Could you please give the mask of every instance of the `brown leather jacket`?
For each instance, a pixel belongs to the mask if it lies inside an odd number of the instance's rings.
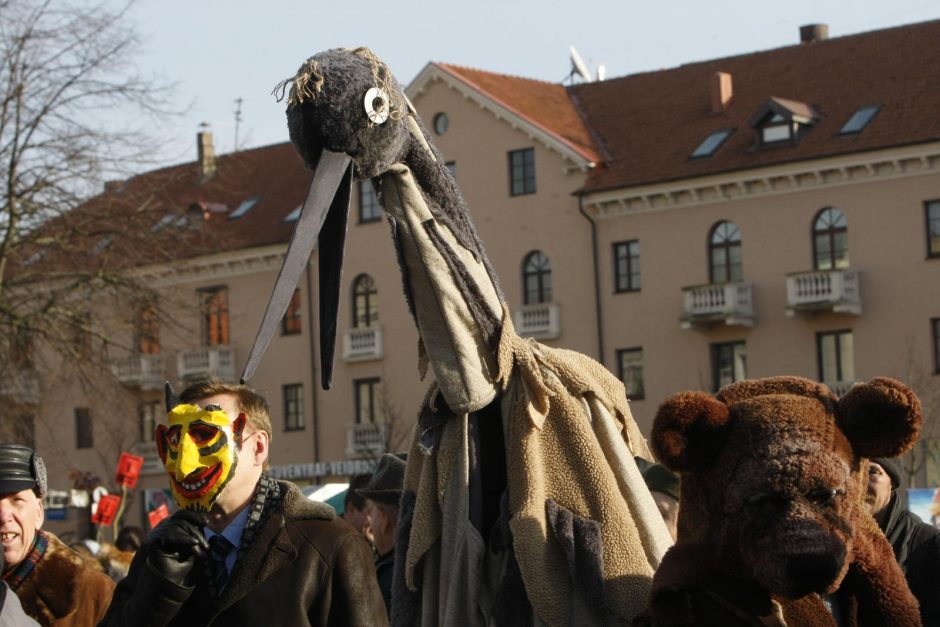
[[[212,597],[204,582],[197,580],[195,587],[181,587],[163,578],[147,562],[146,544],[137,552],[126,577],[118,584],[110,609],[100,625],[110,627],[123,627],[220,625],[227,627],[277,625],[303,626],[309,625],[387,626],[386,611],[376,579],[371,552],[364,538],[326,505],[310,501],[291,483],[279,482],[284,498],[282,512],[268,519],[245,554],[241,555],[220,598]]]
[[[87,566],[80,555],[66,546],[53,534],[46,532],[49,544],[46,552],[30,574],[16,591],[25,613],[36,620],[42,627],[92,627],[98,623],[108,607],[114,587],[114,582],[104,574]]]

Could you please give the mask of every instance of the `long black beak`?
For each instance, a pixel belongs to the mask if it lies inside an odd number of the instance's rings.
[[[314,176],[258,332],[241,376],[242,383],[250,379],[256,370],[285,312],[313,249],[319,244],[320,326],[321,372],[323,389],[329,389],[331,383],[341,276],[352,179],[352,159],[345,154],[324,150],[317,164]]]

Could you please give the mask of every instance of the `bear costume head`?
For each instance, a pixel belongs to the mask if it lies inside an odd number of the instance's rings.
[[[869,457],[893,457],[911,449],[919,434],[922,419],[919,399],[906,385],[883,377],[855,386],[839,400],[826,386],[799,377],[778,377],[733,383],[713,395],[701,392],[684,392],[667,399],[658,410],[652,430],[651,446],[659,461],[682,476],[677,544],[669,550],[655,576],[649,605],[654,624],[755,624],[753,618],[768,624],[836,625],[832,614],[840,616],[846,625],[919,625],[917,605],[894,558],[892,549],[863,505]]]

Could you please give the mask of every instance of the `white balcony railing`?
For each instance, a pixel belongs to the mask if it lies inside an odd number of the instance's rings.
[[[384,355],[382,330],[377,326],[361,328],[354,328],[345,331],[343,337],[343,351],[342,356],[343,360],[349,362],[374,360],[381,359]]]
[[[156,475],[165,473],[165,468],[158,455],[155,443],[151,441],[149,442],[139,442],[132,446],[132,453],[143,458],[144,462],[141,471],[141,475]]]
[[[690,329],[696,326],[720,322],[727,325],[753,327],[755,319],[752,300],[752,292],[750,282],[711,284],[683,288],[683,311],[680,320],[683,329]]]
[[[862,308],[860,297],[858,271],[853,269],[839,269],[802,272],[787,275],[787,315],[793,316],[802,311],[826,309],[838,313],[861,314]]]
[[[560,336],[560,316],[558,304],[548,302],[524,305],[515,311],[513,323],[517,332],[520,336],[546,340],[555,339]]]
[[[142,390],[157,390],[162,388],[166,379],[163,356],[159,354],[141,354],[130,356],[114,361],[111,366],[113,374],[123,385],[140,388]]]
[[[346,454],[351,457],[378,456],[386,453],[388,434],[388,425],[384,424],[365,423],[350,426],[347,431],[347,447]]]
[[[0,396],[20,404],[36,405],[40,400],[40,386],[37,372],[32,369],[17,370],[12,368],[0,378]]]
[[[847,393],[854,385],[855,381],[833,381],[824,383],[836,396],[840,397]]]
[[[234,381],[235,377],[234,351],[231,347],[219,345],[203,347],[193,351],[183,352],[178,355],[178,374],[181,379],[195,379],[213,377],[228,381]]]

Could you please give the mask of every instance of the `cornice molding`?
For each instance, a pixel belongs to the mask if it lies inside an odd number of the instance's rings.
[[[226,253],[189,259],[178,262],[148,266],[134,270],[136,277],[154,287],[165,287],[198,282],[223,280],[236,277],[266,272],[276,273],[281,267],[287,248],[286,244],[259,248],[242,249]]]
[[[429,63],[408,86],[405,91],[409,99],[413,101],[426,91],[428,84],[441,81],[452,90],[478,105],[480,109],[488,112],[498,120],[506,123],[513,129],[523,133],[531,140],[558,154],[571,163],[573,167],[565,168],[565,174],[575,170],[585,172],[595,167],[596,163],[585,156],[566,141],[539,125],[532,122],[468,84],[450,72],[434,63]]]
[[[587,194],[583,199],[585,209],[600,218],[718,203],[730,202],[783,194],[940,173],[940,142],[931,143],[808,161],[648,185],[643,185]]]

